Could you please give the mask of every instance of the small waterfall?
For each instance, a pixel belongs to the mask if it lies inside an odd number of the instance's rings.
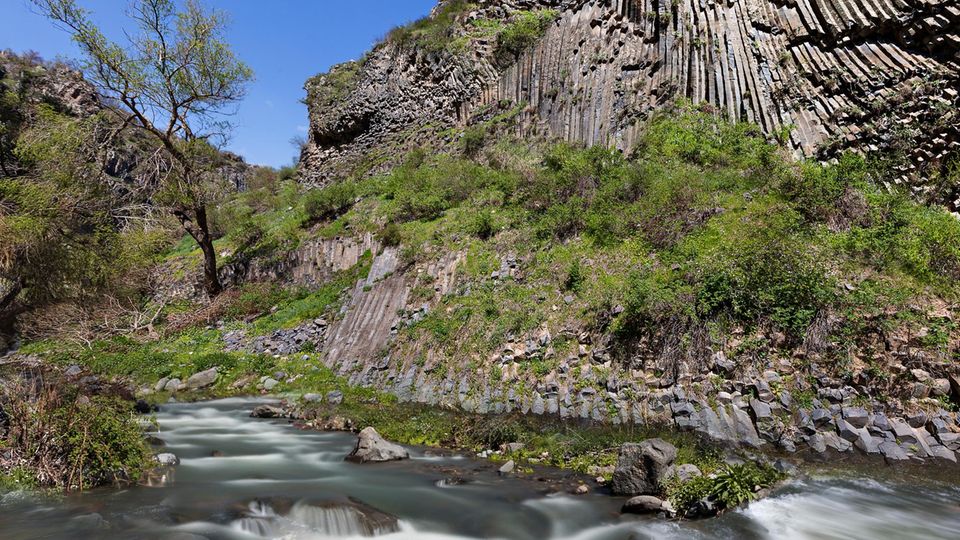
[[[276,521],[277,515],[273,508],[268,504],[262,501],[256,500],[249,503],[247,512],[245,512],[244,517],[235,520],[230,524],[233,529],[242,531],[264,537],[271,537],[276,535]]]
[[[307,527],[314,532],[332,536],[375,536],[400,531],[396,520],[389,516],[375,512],[369,512],[361,507],[350,505],[330,505],[320,506],[308,504],[301,501],[295,504],[286,517]]]

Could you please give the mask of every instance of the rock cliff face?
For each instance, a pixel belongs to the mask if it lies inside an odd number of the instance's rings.
[[[361,162],[385,163],[401,149],[451,140],[449,128],[463,128],[482,119],[497,105],[522,106],[515,128],[517,135],[540,135],[630,150],[642,132],[645,119],[679,97],[707,106],[732,119],[754,122],[771,135],[787,138],[797,154],[827,159],[844,150],[879,151],[896,158],[902,177],[918,194],[931,190],[931,179],[960,146],[960,8],[951,0],[484,0],[455,20],[461,49],[427,50],[414,44],[386,40],[360,61],[343,65],[306,83],[312,131],[301,160],[306,181],[322,184]],[[560,14],[537,42],[508,63],[496,54],[496,40],[474,31],[484,21],[510,21],[518,11],[553,9]],[[955,187],[930,195],[956,208],[960,194]]]

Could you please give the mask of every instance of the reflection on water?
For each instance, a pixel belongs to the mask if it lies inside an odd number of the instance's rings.
[[[173,482],[165,487],[98,491],[51,501],[16,493],[4,495],[0,501],[0,537],[5,540],[99,538],[134,538],[179,540],[281,538],[296,540],[377,536],[390,539],[504,538],[508,539],[633,540],[670,538],[817,539],[960,539],[960,487],[946,483],[890,481],[825,477],[799,480],[746,509],[707,521],[671,522],[616,513],[623,500],[596,494],[579,497],[549,493],[543,484],[477,472],[477,462],[464,458],[427,456],[414,452],[412,461],[362,465],[343,462],[355,439],[349,434],[298,431],[284,422],[248,419],[256,400],[231,399],[199,404],[172,404],[157,414],[166,449],[182,458]],[[470,472],[467,482],[452,471]]]

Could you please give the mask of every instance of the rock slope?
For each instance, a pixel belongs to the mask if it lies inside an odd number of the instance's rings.
[[[886,152],[895,157],[903,175],[896,181],[909,182],[914,191],[958,209],[958,187],[935,188],[935,179],[950,156],[960,148],[960,77],[960,8],[951,0],[486,0],[457,19],[461,51],[433,51],[387,39],[360,61],[346,64],[307,82],[311,135],[301,157],[305,180],[321,184],[362,162],[373,164],[388,161],[397,149],[426,144],[451,127],[462,128],[489,117],[490,111],[504,104],[523,105],[516,134],[549,136],[629,150],[637,141],[646,119],[664,105],[682,97],[734,119],[754,122],[771,135],[787,138],[797,154],[827,159],[846,149]],[[509,63],[496,54],[496,39],[474,32],[482,21],[510,21],[517,11],[556,9],[560,15],[539,40]]]

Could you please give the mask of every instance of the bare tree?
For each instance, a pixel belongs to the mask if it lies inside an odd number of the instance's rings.
[[[222,12],[204,9],[196,0],[187,0],[179,11],[173,0],[134,0],[129,15],[136,25],[136,33],[127,32],[125,46],[111,41],[90,21],[88,12],[77,5],[75,0],[32,0],[42,13],[71,34],[85,55],[83,67],[85,75],[122,117],[123,125],[144,131],[156,139],[171,159],[172,166],[161,183],[154,201],[169,208],[185,230],[198,244],[203,254],[203,287],[211,298],[222,291],[206,209],[220,188],[217,167],[220,156],[217,146],[224,142],[231,128],[229,119],[253,75],[249,67],[235,57],[223,35],[227,20]]]

